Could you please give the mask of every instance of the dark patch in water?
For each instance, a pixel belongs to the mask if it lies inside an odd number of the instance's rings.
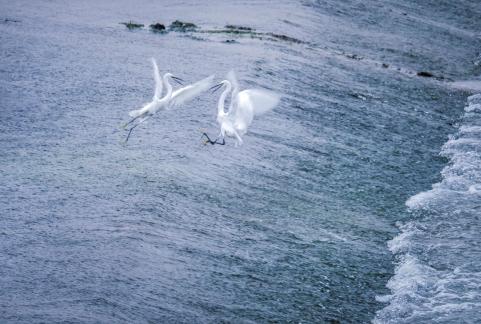
[[[283,22],[290,25],[297,27],[301,27],[302,26],[298,24],[285,19],[281,21]]]
[[[356,60],[362,60],[363,58],[363,57],[356,54],[352,54],[348,53],[349,54],[344,55],[348,58]]]
[[[150,27],[152,31],[159,32],[165,32],[166,30],[166,28],[164,24],[158,23],[154,23],[156,24],[151,24]]]
[[[228,29],[238,30],[245,31],[253,31],[256,30],[250,27],[243,26],[237,25],[226,25],[225,28]]]
[[[170,24],[169,29],[172,31],[185,32],[190,31],[194,31],[199,27],[193,23],[188,22],[184,22],[177,20],[176,20]]]
[[[224,29],[212,30],[198,31],[200,32],[214,34],[225,34],[234,35],[245,36],[249,37],[253,39],[265,40],[276,41],[282,41],[291,43],[302,44],[307,44],[303,41],[286,35],[269,32],[257,32],[252,29],[247,29],[247,27],[243,27],[243,29],[232,29],[234,28]]]
[[[423,77],[431,77],[435,76],[430,72],[426,71],[421,71],[416,73],[418,74],[416,75]]]
[[[281,34],[270,33],[266,33],[264,34],[272,37],[278,40],[294,43],[301,44],[306,43],[302,41],[293,37],[288,36]]]
[[[306,44],[307,42],[298,39],[287,35],[268,32],[258,32],[253,28],[245,26],[228,24],[224,29],[202,30],[198,26],[193,23],[176,20],[169,25],[169,31],[180,32],[193,32],[213,34],[223,34],[245,36],[255,39],[273,41],[280,41],[298,44]],[[165,25],[159,23],[150,25],[150,28],[154,31],[162,32],[167,31]],[[122,23],[130,29],[139,28],[145,26],[142,24],[138,24],[130,22],[128,23]],[[237,42],[231,38],[230,40],[224,41],[224,43],[232,43]]]
[[[121,22],[120,24],[124,25],[130,30],[141,28],[145,27],[144,26],[144,24],[141,24],[135,23],[131,21],[127,22]]]
[[[216,30],[208,30],[202,31],[200,32],[215,34],[228,34],[247,35],[255,35],[259,33],[245,30],[229,29],[218,29]]]

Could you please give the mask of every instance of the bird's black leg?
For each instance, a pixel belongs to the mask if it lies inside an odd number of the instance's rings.
[[[201,139],[205,136],[207,138],[204,142],[204,144],[210,143],[210,144],[214,145],[215,143],[215,141],[212,141],[208,135],[207,133],[203,132],[201,138]]]
[[[135,117],[128,122],[122,126],[124,128],[139,118],[143,116],[144,115],[140,115],[136,117]]]
[[[125,142],[127,142],[130,136],[132,131],[135,127],[135,126],[131,128],[130,127],[129,132],[125,140]]]
[[[215,139],[215,141],[212,141],[205,131],[204,133],[203,133],[201,138],[205,136],[208,139],[203,143],[205,144],[210,143],[212,145],[218,144],[221,145],[225,145],[225,140],[226,139],[222,138],[222,143],[218,142],[218,138]]]
[[[129,129],[129,132],[126,138],[125,142],[126,142],[128,141],[131,134],[134,128],[135,128],[141,124],[140,122],[139,124],[137,124]]]
[[[129,132],[125,141],[126,142],[127,142],[134,128],[135,128],[153,116],[152,114],[147,114],[149,115],[142,115],[143,117],[138,123],[129,129],[128,130]]]
[[[224,145],[225,145],[225,140],[223,136],[222,139],[222,143],[219,143],[218,141],[218,137],[215,141],[215,144]]]

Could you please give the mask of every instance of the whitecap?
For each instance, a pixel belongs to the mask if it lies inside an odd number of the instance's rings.
[[[481,104],[471,104],[465,107],[465,111],[468,112],[481,111]]]
[[[441,172],[442,180],[432,186],[431,190],[421,192],[409,198],[405,204],[413,213],[414,219],[400,226],[400,233],[388,242],[388,247],[395,257],[396,261],[394,274],[386,286],[392,292],[388,295],[378,296],[375,299],[388,304],[377,313],[373,323],[416,323],[430,321],[459,322],[460,319],[472,319],[473,323],[481,319],[481,279],[480,264],[477,258],[463,261],[464,254],[474,256],[481,255],[480,241],[478,232],[479,224],[475,222],[479,217],[481,186],[481,135],[481,115],[472,113],[481,111],[481,94],[469,97],[462,124],[455,135],[451,136],[441,149],[440,155],[448,157],[450,161]],[[457,253],[463,254],[459,257]]]
[[[475,194],[480,195],[481,193],[481,184],[474,184],[476,185],[471,185],[468,190],[468,193],[473,194]]]
[[[469,105],[474,104],[481,103],[481,93],[479,94],[473,95],[468,97],[467,100]]]

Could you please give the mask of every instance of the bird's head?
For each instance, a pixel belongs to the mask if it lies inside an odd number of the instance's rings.
[[[231,84],[228,80],[224,80],[219,83],[211,87],[210,90],[212,90],[212,93],[216,92],[216,91],[224,86],[226,86],[226,88],[231,88]]]
[[[170,78],[176,82],[181,85],[183,84],[184,80],[178,77],[177,77],[171,73],[167,73],[163,76],[166,78]]]

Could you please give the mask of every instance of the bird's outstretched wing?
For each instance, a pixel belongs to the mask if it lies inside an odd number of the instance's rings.
[[[169,107],[176,107],[181,105],[191,100],[210,88],[212,86],[214,78],[214,74],[208,77],[193,84],[184,87],[177,90],[172,93],[171,99],[169,103]]]
[[[252,122],[254,117],[265,113],[273,109],[278,103],[280,99],[279,95],[270,91],[258,89],[248,89],[238,93],[234,110],[234,124],[240,135],[246,134],[248,128]]]
[[[157,100],[161,98],[162,91],[163,89],[163,84],[160,75],[158,67],[155,59],[153,58],[151,58],[152,64],[153,64],[153,68],[155,83],[155,90],[153,100]]]
[[[279,103],[280,99],[280,95],[274,92],[266,90],[258,89],[250,89],[242,91],[238,94],[244,96],[250,101],[254,115],[257,116],[261,115],[271,110]]]

